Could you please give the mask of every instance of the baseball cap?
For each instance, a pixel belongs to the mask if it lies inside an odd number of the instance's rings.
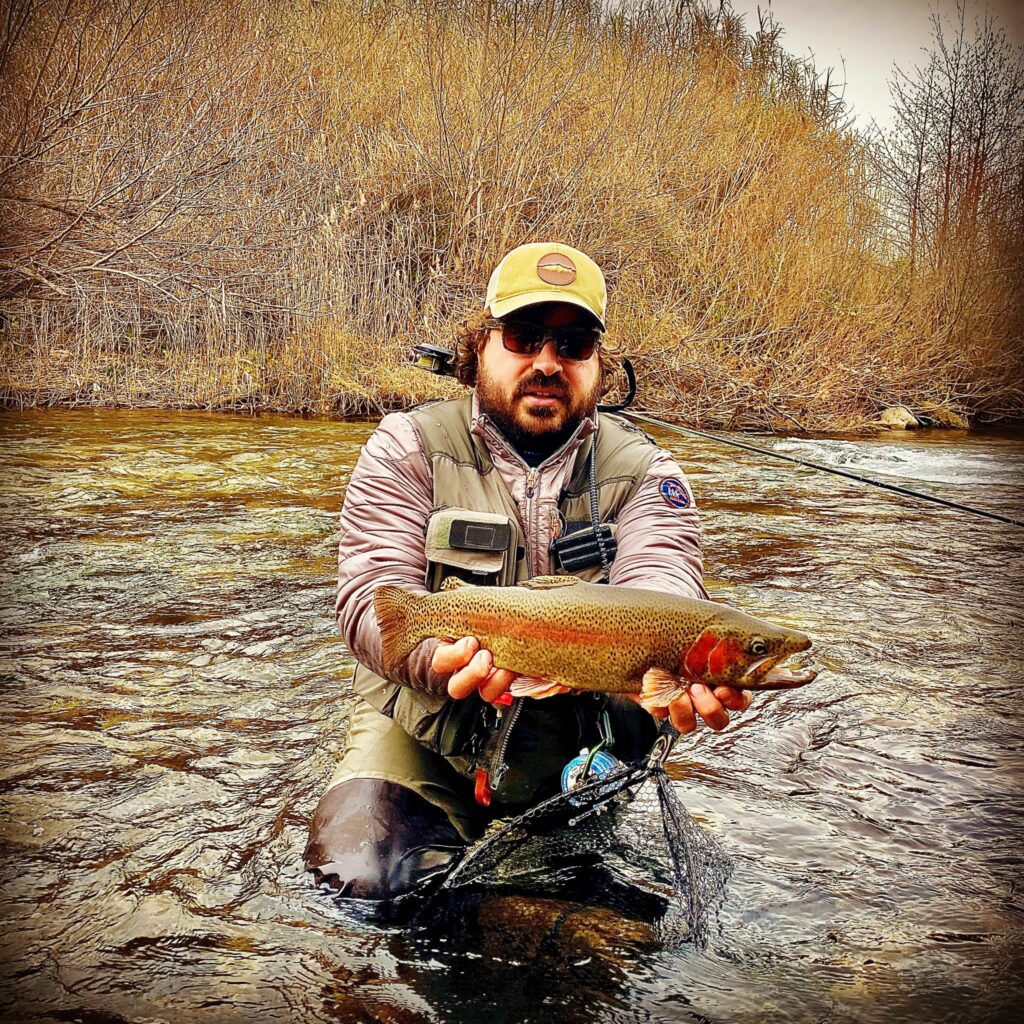
[[[607,297],[606,286],[601,270],[593,260],[581,251],[561,243],[529,243],[515,248],[504,257],[490,276],[485,302],[492,317],[501,318],[524,307],[545,302],[563,302],[577,305],[593,315],[603,330]]]

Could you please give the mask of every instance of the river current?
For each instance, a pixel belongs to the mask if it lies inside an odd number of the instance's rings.
[[[685,466],[704,515],[706,579],[713,596],[809,632],[823,673],[804,690],[763,695],[723,733],[681,738],[670,767],[682,801],[729,855],[733,868],[706,947],[651,948],[605,916],[570,933],[548,900],[495,901],[466,937],[355,920],[310,885],[300,865],[308,820],[345,742],[352,662],[332,623],[336,523],[348,476],[373,424],[156,412],[46,411],[0,416],[0,557],[3,563],[0,755],[0,1017],[12,1021],[148,1022],[321,1021],[879,1021],[995,1021],[1023,1019],[1024,716],[1021,711],[1024,531],[704,441],[659,435]],[[981,432],[890,435],[874,439],[760,439],[782,450],[1018,517],[1024,515],[1024,434]]]

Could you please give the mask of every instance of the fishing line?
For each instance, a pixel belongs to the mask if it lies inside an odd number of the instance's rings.
[[[1024,520],[989,511],[879,480],[836,467],[825,465],[694,428],[678,426],[628,408],[636,396],[636,375],[630,359],[623,359],[621,365],[627,379],[627,395],[620,403],[598,405],[599,411],[617,412],[636,420],[645,421],[668,430],[691,435],[846,478],[913,498],[1011,525],[1024,527]],[[418,367],[441,376],[454,376],[454,351],[429,344],[420,344],[413,348],[413,363]],[[598,537],[603,564],[606,553],[603,538]]]
[[[918,491],[895,484],[882,481],[846,470],[785,454],[748,443],[697,429],[671,424],[644,413],[627,410],[622,413],[632,419],[644,421],[674,432],[695,435],[706,439],[828,473],[840,476],[907,496],[1015,526],[1024,527],[1024,520],[1018,519]]]

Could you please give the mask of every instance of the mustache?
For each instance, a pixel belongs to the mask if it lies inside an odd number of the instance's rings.
[[[541,387],[557,392],[559,396],[567,399],[569,395],[569,387],[561,372],[550,375],[545,375],[539,372],[534,372],[531,376],[521,381],[515,388],[514,398],[521,398],[530,390],[536,387]]]

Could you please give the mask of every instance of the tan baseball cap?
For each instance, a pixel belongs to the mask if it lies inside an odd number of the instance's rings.
[[[581,251],[561,243],[528,243],[514,249],[503,258],[491,275],[487,290],[486,305],[492,317],[501,318],[524,307],[545,302],[563,302],[577,305],[592,314],[604,329],[604,319],[607,300],[606,286],[601,270],[593,260]]]

